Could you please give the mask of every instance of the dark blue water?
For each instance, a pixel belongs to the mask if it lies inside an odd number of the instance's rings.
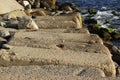
[[[77,4],[79,7],[84,8],[91,8],[89,7],[94,8],[95,8],[99,9],[103,7],[105,7],[115,9],[120,9],[120,0],[63,0],[65,1],[61,0],[59,0],[57,1],[64,2],[71,2]]]

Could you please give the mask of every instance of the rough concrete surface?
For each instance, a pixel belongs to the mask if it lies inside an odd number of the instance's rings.
[[[69,28],[71,29],[41,29],[38,31],[43,32],[47,32],[60,33],[79,33],[90,34],[88,30],[89,29],[84,28],[80,29],[75,28],[77,29],[73,28]]]
[[[0,80],[119,80],[120,78],[111,78],[111,77],[109,78],[103,77],[104,73],[98,69],[88,68],[81,67],[71,66],[73,67],[68,66],[64,66],[50,65],[44,65],[40,66],[20,66],[4,67],[0,67]],[[91,73],[86,75],[88,76],[81,76],[76,74],[78,74],[85,71],[87,69],[91,70],[90,71],[90,72],[88,71],[87,73]],[[89,76],[93,74],[94,74],[95,74],[95,76]],[[96,71],[96,75],[95,72],[94,71]]]
[[[102,40],[100,39],[101,38],[94,34],[84,34],[80,33],[82,34],[74,33],[56,33],[46,32],[34,31],[32,32],[17,32],[14,36],[14,38],[23,39],[25,38],[39,40],[46,40],[44,41],[51,40],[55,40],[53,41],[58,40],[62,40],[64,43],[64,41],[68,41],[69,43],[69,41],[76,42],[91,43],[98,43],[103,44]]]
[[[37,23],[40,29],[38,30],[31,30],[26,29],[22,30],[6,29],[0,28],[0,30],[5,30],[10,32],[10,34],[9,38],[0,37],[0,44],[2,48],[0,51],[0,80],[120,80],[118,76],[116,79],[116,68],[109,50],[105,47],[101,38],[94,34],[90,34],[87,30],[82,28],[82,23],[81,16],[78,12],[74,14],[70,14],[59,16],[52,16],[36,17],[35,20]],[[13,0],[9,0],[11,1],[15,2]],[[5,48],[5,47],[9,47],[10,48]],[[17,14],[16,11],[15,14]]]
[[[78,13],[74,14],[72,14],[68,16],[69,15],[59,16],[50,16],[38,17],[35,19],[34,19],[37,24],[39,27],[40,28],[48,29],[49,28],[53,28],[51,29],[56,28],[82,28],[82,22],[81,15]]]
[[[105,72],[106,76],[115,76],[115,66],[112,60],[108,55],[104,54],[99,54],[83,52],[76,52],[69,50],[62,50],[46,49],[35,48],[25,47],[17,47],[13,46],[13,48],[8,51],[2,51],[1,54],[1,60],[0,64],[5,66],[12,65],[37,65],[48,64],[65,65],[73,65],[82,66],[87,67],[85,66],[93,67],[101,69]]]
[[[14,46],[24,46],[36,48],[52,49],[57,49],[55,50],[59,49],[57,50],[61,49],[64,50],[68,50],[79,51],[77,52],[81,51],[86,52],[90,52],[98,54],[106,54],[110,56],[111,58],[111,54],[109,50],[108,51],[108,47],[107,49],[103,44],[96,43],[92,44],[79,42],[75,41],[77,42],[68,41],[64,41],[64,42],[60,39],[55,40],[49,39],[35,39],[28,37],[27,39],[26,37],[22,38],[18,38],[14,37],[13,40],[12,38],[8,44]]]
[[[15,10],[24,10],[24,9],[21,5],[16,2],[16,0],[0,0],[0,14],[4,14]]]

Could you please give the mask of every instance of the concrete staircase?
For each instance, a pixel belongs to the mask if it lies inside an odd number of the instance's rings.
[[[13,47],[9,49],[1,49],[0,52],[0,80],[119,80],[120,78],[115,78],[116,74],[115,64],[114,63],[111,57],[111,53],[109,52],[108,48],[104,46],[102,41],[98,36],[94,34],[90,34],[88,30],[80,26],[82,22],[82,20],[80,23],[80,17],[78,17],[74,21],[74,19],[76,15],[72,15],[72,18],[67,16],[68,17],[64,16],[53,17],[49,16],[43,17],[37,17],[35,20],[39,26],[40,30],[36,31],[24,30],[15,30],[7,29],[11,32],[14,33],[14,34],[7,44],[8,44]],[[72,23],[73,27],[72,28],[70,23]]]

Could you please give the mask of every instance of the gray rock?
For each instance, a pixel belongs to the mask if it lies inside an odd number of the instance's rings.
[[[10,36],[10,35],[9,31],[4,30],[0,30],[0,37],[4,37],[3,38]]]
[[[30,28],[28,29],[38,30],[39,29],[37,25],[33,19],[29,17],[22,17],[24,18],[19,18],[18,28],[21,29]]]
[[[3,44],[2,47],[2,48],[7,49],[11,49],[13,47],[7,44]]]

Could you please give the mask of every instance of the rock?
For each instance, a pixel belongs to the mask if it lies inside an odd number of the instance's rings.
[[[61,10],[66,11],[73,11],[77,10],[77,6],[76,5],[72,3],[67,2],[65,3],[64,3],[60,5],[57,5],[60,7],[57,9]]]
[[[49,4],[47,2],[43,1],[41,1],[41,5],[40,8],[43,8],[49,10],[51,9]]]
[[[4,37],[9,37],[10,35],[9,31],[4,30],[0,30],[0,37],[6,38]]]
[[[10,12],[4,15],[3,17],[5,20],[12,19],[17,19],[17,17],[22,17],[20,18],[27,16],[25,12],[20,10],[16,10],[11,12]]]
[[[64,7],[62,10],[67,11],[73,11],[71,7],[69,6]]]
[[[3,44],[2,47],[2,48],[7,49],[11,49],[13,47],[7,44]]]
[[[119,12],[115,11],[112,11],[111,13],[116,16],[119,15]]]
[[[32,18],[28,17],[24,17],[19,19],[18,27],[19,29],[23,29],[28,28],[29,29],[38,30],[39,28],[38,27]]]
[[[84,22],[86,24],[97,24],[98,23],[96,19],[85,19]]]
[[[30,14],[32,15],[30,16],[46,16],[47,15],[45,11],[46,10],[38,9],[37,10],[33,10]]]
[[[112,49],[112,50],[114,53],[118,53],[118,49],[117,46],[113,46]]]
[[[21,5],[16,2],[16,0],[0,0],[1,4],[0,2],[0,14],[3,14],[8,13],[15,10],[24,10],[24,9]]]
[[[0,38],[0,48],[2,48],[2,45],[8,42],[7,41],[7,40],[1,37]]]
[[[56,0],[40,0],[41,4],[40,7],[44,8],[45,7],[48,9],[55,9],[56,4]]]
[[[91,14],[96,14],[97,12],[97,10],[92,8],[90,8],[89,10],[88,8],[88,13]]]
[[[34,8],[40,8],[40,1],[42,0],[35,0],[34,3]]]
[[[0,26],[4,27],[6,24],[5,22],[0,21]]]
[[[119,65],[116,69],[117,73],[116,71],[118,77],[119,75],[120,77],[120,67]]]
[[[112,36],[116,39],[120,39],[120,33],[116,33]]]

